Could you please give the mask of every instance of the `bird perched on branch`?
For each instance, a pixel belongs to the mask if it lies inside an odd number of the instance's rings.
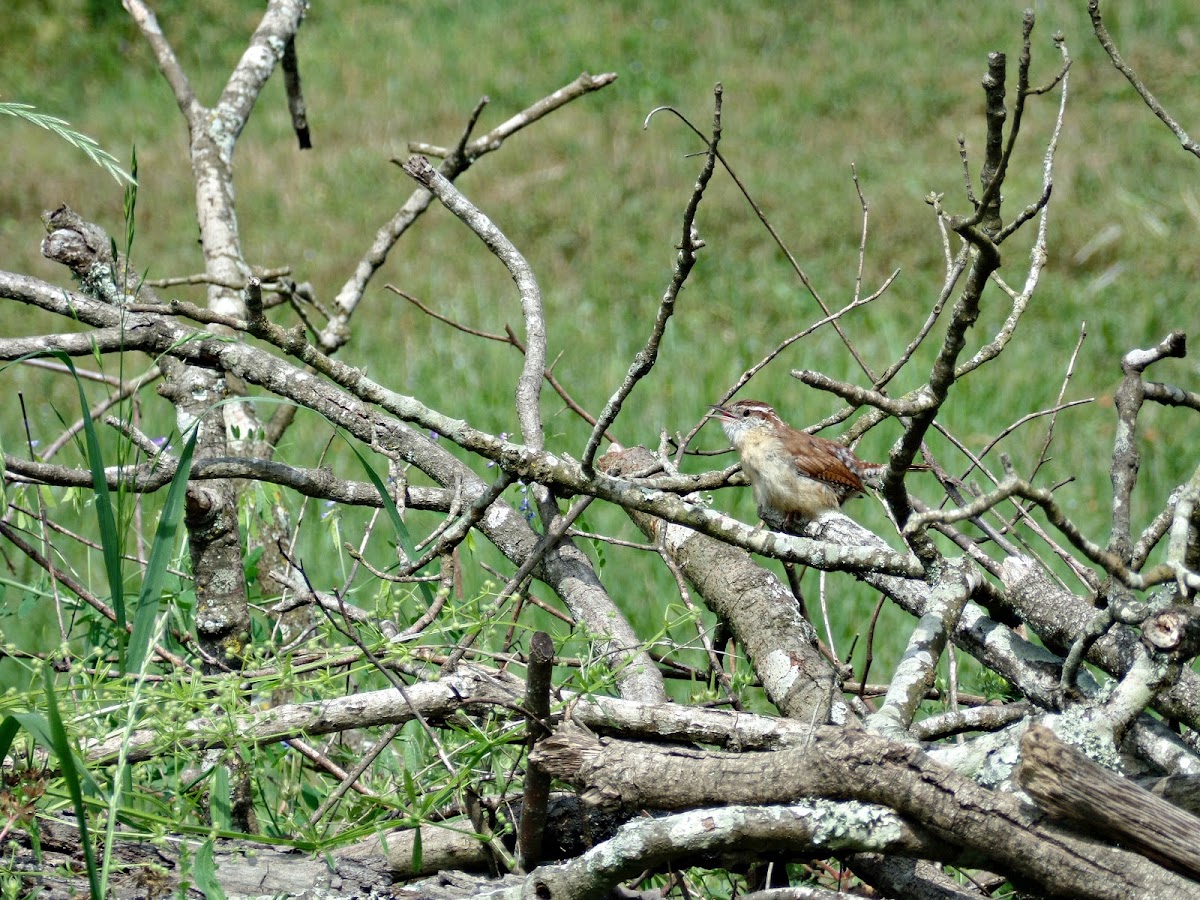
[[[791,526],[816,519],[826,512],[839,509],[846,501],[863,493],[867,487],[877,488],[887,465],[863,461],[849,450],[834,442],[793,428],[784,423],[772,407],[759,400],[740,400],[723,406],[711,406],[712,410],[739,455],[742,468],[751,484],[760,515],[765,520],[778,519]],[[924,470],[927,466],[913,466],[910,470]]]

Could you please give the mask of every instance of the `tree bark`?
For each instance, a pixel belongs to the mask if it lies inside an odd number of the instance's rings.
[[[1172,873],[1129,851],[1095,843],[1037,823],[1014,796],[983,787],[929,758],[922,750],[862,732],[830,727],[816,728],[810,745],[767,753],[735,754],[661,747],[602,738],[568,723],[540,745],[534,757],[554,774],[582,787],[585,800],[658,808],[689,808],[728,803],[769,803],[804,797],[859,801],[889,807],[911,822],[917,822],[947,849],[939,860],[961,866],[977,866],[995,870],[1029,889],[1051,896],[1119,899],[1134,896],[1183,898],[1196,896],[1197,883]]]

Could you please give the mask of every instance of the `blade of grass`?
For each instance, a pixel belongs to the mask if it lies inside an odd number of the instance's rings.
[[[228,766],[220,765],[214,768],[210,796],[210,813],[212,822],[215,827],[228,830],[232,828],[232,817],[230,801],[230,782]]]
[[[7,755],[13,740],[21,727],[21,723],[14,716],[10,715],[4,718],[0,723],[0,766],[3,766],[4,760]]]
[[[139,672],[150,649],[155,620],[171,554],[174,548],[183,513],[184,499],[198,432],[194,428],[180,456],[176,473],[172,479],[148,556],[141,589],[134,608],[132,634],[129,641],[127,660],[128,671]]]
[[[416,560],[418,556],[413,540],[395,504],[384,483],[354,443],[339,433],[358,459],[369,478],[379,493],[385,509],[396,533],[400,546],[409,560]],[[435,601],[432,592],[425,582],[417,582],[418,586],[426,602],[431,605]]]
[[[14,713],[4,719],[5,723],[14,720],[32,736],[36,742],[50,752],[56,752],[56,746],[53,739],[50,726],[46,718],[36,713]],[[99,795],[99,786],[89,772],[85,769],[82,773],[83,788],[90,794]],[[4,754],[0,753],[0,759]]]
[[[34,738],[35,742],[52,751],[54,750],[54,744],[51,735],[49,725],[44,717],[35,713],[14,713],[5,719],[6,723],[14,721],[24,728]],[[9,737],[9,743],[15,737],[15,733]],[[5,746],[4,753],[9,749]]]
[[[119,822],[134,828],[140,816],[128,816],[122,807],[123,796],[133,796],[132,768],[128,761],[128,751],[132,734],[139,722],[144,693],[147,687],[146,672],[145,668],[149,661],[149,654],[145,653],[142,658],[140,666],[130,670],[134,676],[132,690],[124,703],[125,723],[121,736],[116,768],[121,777],[113,779],[107,803],[101,874],[101,883],[107,886],[115,856],[113,852]],[[161,641],[167,616],[157,617],[151,615],[152,630],[143,643],[149,648]],[[157,604],[150,604],[151,610],[155,609]]]
[[[8,510],[8,505],[6,483],[4,479],[0,478],[0,509]],[[4,447],[2,439],[0,439],[0,459],[4,459]]]
[[[126,267],[132,254],[132,249],[135,233],[135,214],[137,197],[138,177],[138,164],[136,150],[136,145],[133,146],[131,158],[131,169],[132,181],[126,185],[124,192],[124,215],[126,227]],[[126,270],[125,277],[129,274]]]
[[[55,691],[52,665],[48,660],[43,668],[43,674],[47,707],[46,714],[49,736],[53,749],[59,761],[61,773],[71,798],[80,832],[80,839],[84,853],[91,897],[95,900],[102,900],[105,896],[89,832],[79,770],[76,764],[75,754],[58,709]]]
[[[414,837],[411,865],[413,872],[421,872],[423,859],[423,846],[421,835],[420,823],[418,822],[412,833]],[[415,811],[419,808],[419,795],[410,771],[406,768],[403,772],[404,782],[404,787],[409,799],[411,809]]]
[[[95,505],[105,568],[111,596],[111,603],[116,614],[118,661],[119,671],[123,674],[127,671],[126,660],[126,614],[123,591],[122,560],[119,536],[110,493],[105,476],[103,456],[82,384],[71,359],[66,353],[57,351],[50,353],[69,369],[76,383],[82,412],[89,468],[92,474],[95,497]]]
[[[73,130],[66,121],[57,117],[37,112],[34,106],[24,103],[0,102],[0,113],[17,117],[57,134],[71,145],[83,151],[91,160],[104,169],[119,183],[132,183],[134,177],[121,170],[118,160],[100,147],[96,141],[88,136]]]

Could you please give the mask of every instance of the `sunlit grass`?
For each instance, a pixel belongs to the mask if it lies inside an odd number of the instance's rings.
[[[861,222],[851,163],[870,204],[871,229],[863,282],[869,291],[897,267],[902,275],[878,305],[848,316],[844,325],[877,369],[889,363],[928,309],[942,280],[940,238],[924,195],[942,191],[950,208],[965,210],[956,137],[964,134],[976,173],[983,131],[979,82],[989,49],[1018,54],[1022,4],[722,5],[563,2],[522,6],[467,2],[379,3],[314,7],[298,43],[316,149],[297,151],[280,84],[271,84],[236,151],[238,210],[250,264],[289,267],[327,300],[339,288],[374,234],[413,188],[390,158],[405,156],[410,139],[451,144],[480,95],[492,98],[481,127],[489,127],[583,71],[617,71],[617,84],[568,107],[481,162],[459,185],[525,251],[542,284],[557,375],[586,407],[596,411],[615,388],[644,338],[670,274],[682,209],[699,166],[697,140],[667,116],[641,127],[652,107],[672,104],[703,129],[710,123],[714,82],[726,87],[723,150],[832,307],[847,302],[853,289]],[[1061,497],[1098,541],[1104,539],[1111,404],[1121,353],[1195,324],[1190,297],[1200,271],[1198,166],[1149,115],[1095,47],[1080,3],[1038,3],[1034,81],[1047,81],[1059,64],[1049,36],[1061,28],[1075,62],[1050,226],[1050,264],[1020,334],[1001,362],[961,387],[942,418],[976,449],[1012,420],[1053,403],[1083,321],[1089,333],[1067,398],[1099,395],[1101,404],[1063,414],[1045,483],[1077,477]],[[155,278],[201,270],[182,120],[139,37],[119,16],[88,29],[82,1],[48,14],[19,1],[12,18],[24,59],[9,67],[3,97],[62,117],[122,160],[136,142],[141,176],[136,264]],[[388,385],[491,430],[516,431],[510,385],[521,363],[510,347],[471,341],[422,315],[382,287],[389,280],[465,324],[495,332],[521,325],[516,293],[504,269],[448,215],[436,208],[399,247],[370,290],[345,357]],[[816,308],[728,179],[717,176],[697,220],[706,246],[668,332],[658,371],[633,393],[615,430],[624,442],[656,445],[660,429],[687,430],[739,372],[817,315]],[[0,168],[0,245],[5,267],[62,282],[65,276],[38,257],[38,212],[64,202],[120,233],[121,196],[107,176],[49,137],[5,131],[9,165]],[[1194,62],[1200,19],[1181,1],[1150,13],[1114,7],[1109,22],[1123,50],[1184,124],[1200,121]],[[212,102],[259,14],[242,3],[211,3],[202,17],[180,0],[156,5],[203,102]],[[833,335],[820,332],[792,347],[746,391],[779,404],[796,424],[816,420],[839,405],[788,378],[790,368],[820,368],[839,378],[864,380]],[[1148,518],[1194,462],[1170,449],[1194,444],[1195,427],[1173,410],[1149,413],[1138,515]],[[1035,198],[1054,99],[1033,102],[1006,199],[1011,211]],[[611,566],[606,578],[646,634],[660,625],[658,585],[643,584],[636,566]],[[304,416],[281,450],[284,461],[312,465],[329,432],[323,424]],[[547,399],[551,447],[578,455],[588,430]],[[1022,469],[1038,452],[1044,424],[1033,424],[1001,445]],[[12,371],[6,388],[67,397],[70,385]],[[61,329],[65,324],[10,308],[4,313],[10,334]],[[991,294],[972,338],[986,341],[1008,312],[999,292]],[[1021,283],[1028,241],[1005,249],[1003,277]],[[1181,360],[1160,366],[1154,377],[1186,383],[1195,366]],[[897,432],[893,426],[868,437],[862,455],[882,456]],[[22,432],[9,404],[0,414],[8,451]],[[48,440],[58,423],[44,411],[31,422],[35,435]],[[869,501],[853,511],[878,530],[887,526]],[[743,496],[719,501],[751,519],[751,503]],[[353,478],[353,459],[335,450],[331,463]],[[917,365],[895,388],[911,388],[924,377]],[[714,428],[702,438],[707,447],[724,443]],[[198,288],[170,294],[202,301]]]

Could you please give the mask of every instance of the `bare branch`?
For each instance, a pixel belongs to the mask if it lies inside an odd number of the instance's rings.
[[[294,35],[285,46],[282,61],[289,110],[292,120],[293,129],[296,134],[300,150],[311,149],[312,145],[307,118],[307,112],[302,88],[298,58],[295,47]]]
[[[526,331],[525,363],[516,388],[516,409],[525,443],[537,449],[542,449],[544,438],[540,409],[540,391],[547,360],[545,323],[540,290],[533,272],[524,257],[491,220],[480,211],[423,157],[413,156],[403,166],[404,170],[433,194],[478,236],[507,268],[519,290]]]
[[[719,405],[725,403],[782,352],[797,341],[813,333],[825,325],[838,320],[851,311],[874,301],[879,298],[894,281],[899,273],[899,269],[892,272],[881,286],[869,296],[857,298],[835,312],[814,322],[810,325],[780,342],[760,360],[742,373],[734,383],[718,400]],[[679,443],[679,452],[683,453],[709,417],[704,416],[684,437]]]
[[[1174,579],[1176,575],[1167,567],[1159,566],[1145,573],[1133,572],[1123,557],[1090,541],[1064,513],[1055,502],[1050,491],[1033,487],[1023,480],[1010,476],[1000,484],[997,490],[981,497],[966,506],[953,510],[927,511],[913,514],[905,528],[906,533],[923,530],[934,522],[951,523],[977,516],[1010,497],[1017,496],[1032,501],[1042,508],[1050,522],[1064,534],[1072,544],[1089,559],[1132,590],[1143,590]],[[1200,573],[1187,573],[1183,576],[1191,588],[1200,587]]]
[[[23,537],[19,530],[0,517],[0,536],[7,540],[33,562],[87,604],[111,622],[117,622],[117,612],[93,593],[82,583],[60,568],[48,557],[41,553]],[[187,661],[156,643],[152,648],[154,654],[181,672],[190,672],[194,669]],[[126,631],[132,631],[132,624],[127,624]]]
[[[508,344],[524,355],[526,346],[506,324],[504,336],[475,329],[450,319],[436,312],[417,298],[389,283],[385,288],[392,291],[407,300],[427,315],[461,332],[485,339]],[[553,364],[544,370],[544,376],[547,382],[569,408],[590,425],[596,425],[596,418],[579,405],[553,373]],[[611,441],[616,441],[610,432],[606,432],[605,437]]]
[[[1126,562],[1132,561],[1133,542],[1131,530],[1132,496],[1136,484],[1140,458],[1137,442],[1137,421],[1144,399],[1143,371],[1151,365],[1164,358],[1181,358],[1186,355],[1186,336],[1181,332],[1173,332],[1154,348],[1129,351],[1122,360],[1123,379],[1113,397],[1117,413],[1117,427],[1114,439],[1110,472],[1113,486],[1112,527],[1108,549]]]
[[[762,783],[763,761],[740,755],[658,748],[594,736],[567,724],[540,745],[534,757],[558,776],[585,787],[584,797],[661,808],[682,808],[717,804],[758,803],[796,797],[819,797],[881,804],[922,825],[931,836],[946,842],[939,853],[930,845],[920,852],[945,861],[972,860],[1040,885],[1041,893],[1103,897],[1113,900],[1144,891],[1181,900],[1193,894],[1194,882],[1141,861],[1136,854],[1092,842],[1033,822],[1012,794],[985,789],[927,758],[918,748],[885,740],[863,731],[825,727],[815,731],[811,746],[773,752],[770,756],[771,784]]]
[[[334,301],[334,315],[317,339],[319,346],[328,353],[336,352],[350,337],[349,321],[361,300],[372,277],[385,262],[392,247],[428,207],[433,198],[430,192],[422,189],[414,192],[391,219],[378,230],[367,253],[357,264],[352,275],[339,291]],[[593,76],[585,72],[568,84],[533,104],[473,141],[465,141],[483,109],[483,103],[477,106],[459,144],[461,152],[451,153],[438,169],[439,173],[451,182],[465,171],[481,156],[499,149],[507,138],[575,99],[613,83],[617,77],[614,72]]]
[[[963,608],[979,581],[979,574],[963,561],[946,565],[936,572],[930,588],[930,600],[926,612],[915,628],[893,679],[883,706],[866,721],[866,726],[876,733],[899,738],[906,735],[919,705],[935,680],[939,660],[957,626]]]
[[[1057,818],[1068,820],[1092,833],[1099,831],[1123,844],[1135,846],[1148,856],[1195,879],[1200,877],[1200,854],[1189,836],[1200,831],[1200,820],[1102,767],[1056,737],[1048,727],[1038,725],[1030,728],[1021,741],[1022,761],[1016,774],[1021,785],[1039,804]]]
[[[404,454],[430,467],[428,456],[435,452],[440,464],[431,466],[436,475],[446,479],[447,466],[462,471],[448,456],[388,416],[373,411],[376,405],[392,416],[412,422],[494,462],[524,481],[552,486],[567,493],[585,493],[683,524],[755,552],[819,567],[863,571],[876,568],[890,574],[919,577],[925,569],[915,558],[888,549],[825,545],[818,541],[757,530],[726,516],[660,492],[648,493],[642,484],[597,473],[589,478],[576,462],[477,430],[463,421],[435,411],[413,397],[397,393],[365,376],[360,370],[325,356],[298,336],[269,323],[256,324],[254,332],[286,347],[296,358],[331,379],[333,386],[310,376],[294,377],[292,367],[257,347],[209,338],[162,317],[124,313],[107,305],[24,276],[0,272],[0,294],[104,328],[124,322],[126,349],[167,355],[199,365],[220,369],[316,412],[371,446],[385,435],[399,443]],[[68,335],[62,347],[67,353],[91,354],[91,348]],[[7,343],[0,340],[0,359]]]
[[[123,0],[123,5],[133,18],[153,52],[160,70],[172,90],[180,110],[189,124],[197,123],[204,110],[197,100],[187,77],[159,26],[156,16],[143,0]]]
[[[1121,57],[1102,19],[1099,0],[1088,0],[1088,10],[1097,39],[1108,55],[1115,68],[1122,73],[1155,116],[1166,125],[1175,136],[1186,151],[1196,156],[1200,156],[1200,146],[1193,141],[1184,130],[1169,114],[1145,85],[1134,70]]]

